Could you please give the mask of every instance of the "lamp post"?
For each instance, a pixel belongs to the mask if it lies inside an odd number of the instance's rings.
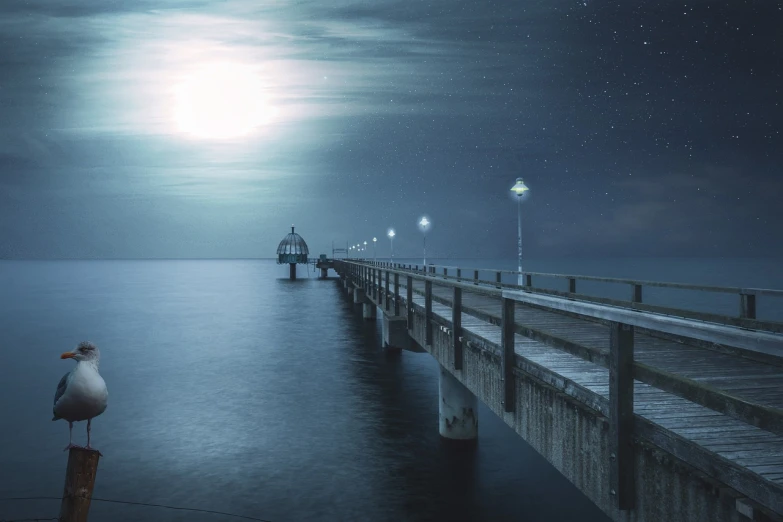
[[[515,193],[517,197],[518,215],[518,285],[523,286],[522,263],[522,209],[521,204],[523,195],[530,190],[524,183],[522,178],[517,178],[515,184],[510,190]]]
[[[377,237],[373,237],[372,242],[373,240],[373,258],[375,264],[377,260],[376,253],[376,249]]]
[[[395,233],[394,229],[389,229],[389,230],[387,234],[390,240],[390,262],[393,263],[393,240],[396,234]]]
[[[423,233],[423,263],[426,272],[427,261],[426,263],[426,233],[428,228],[431,223],[426,216],[425,216],[420,219],[419,226]]]

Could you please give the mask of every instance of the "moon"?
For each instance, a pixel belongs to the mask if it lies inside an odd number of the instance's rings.
[[[175,91],[176,100],[175,117],[179,131],[197,138],[221,140],[241,137],[249,134],[267,121],[272,111],[268,106],[264,92],[264,86],[260,78],[251,68],[236,64],[222,63],[202,67],[179,85]]]

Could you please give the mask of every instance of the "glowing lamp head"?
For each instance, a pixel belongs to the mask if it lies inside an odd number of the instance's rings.
[[[419,228],[422,232],[426,232],[430,226],[431,225],[431,221],[425,216],[424,215],[418,223]]]
[[[372,240],[374,243],[377,242],[377,238],[375,237],[374,236]]]
[[[517,196],[521,196],[529,190],[529,189],[525,184],[522,178],[517,178],[514,186],[510,190],[516,194]]]
[[[364,241],[363,244],[365,247],[367,245],[367,241]]]
[[[387,234],[389,238],[392,238],[396,236],[394,229],[390,229]]]

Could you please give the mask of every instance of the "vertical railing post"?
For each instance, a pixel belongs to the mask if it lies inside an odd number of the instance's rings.
[[[496,273],[496,281],[497,285],[496,286],[497,288],[501,288],[501,273],[502,272],[498,271]]]
[[[632,302],[637,303],[643,303],[642,284],[633,284],[632,287],[632,293],[631,298]]]
[[[576,293],[576,279],[572,277],[568,277],[568,292],[574,294],[572,293]]]
[[[395,273],[394,276],[394,315],[395,317],[399,316],[400,301],[399,288],[399,273]]]
[[[373,272],[372,276],[373,282],[373,296],[377,304],[378,302],[380,286],[380,270],[377,268],[373,268]]]
[[[634,416],[634,375],[634,331],[633,326],[614,322],[610,328],[609,385],[610,456],[610,494],[616,496],[617,507],[621,510],[631,510],[634,504],[635,487],[634,482],[634,453],[633,438]]]
[[[406,293],[407,315],[407,319],[408,329],[410,332],[413,328],[413,280],[412,276],[406,276]]]
[[[478,270],[474,270],[474,285],[478,285],[479,276],[479,272]]]
[[[389,295],[390,283],[390,275],[388,269],[385,272],[385,289],[383,294],[384,298],[385,310],[388,312],[390,309]]]
[[[425,344],[428,346],[432,345],[432,320],[431,322],[432,314],[432,281],[428,279],[425,282]]]
[[[444,278],[447,278],[448,276],[448,269],[449,268],[445,267],[443,269],[443,274]]]
[[[457,282],[461,281],[461,268],[457,268],[456,271]]]
[[[756,295],[752,294],[740,293],[740,318],[756,319]]]
[[[462,289],[458,286],[453,287],[452,306],[453,351],[454,365],[454,370],[461,370],[463,366],[463,357],[462,334],[461,320],[462,310]]]
[[[503,386],[503,404],[505,412],[511,412],[515,411],[515,383],[513,371],[515,363],[515,323],[514,319],[515,305],[515,300],[508,298],[502,298],[501,335],[501,378]]]
[[[527,287],[531,287],[532,285],[532,275],[530,274],[525,274],[525,286]]]

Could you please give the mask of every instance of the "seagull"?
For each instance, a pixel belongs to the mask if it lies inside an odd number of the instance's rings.
[[[54,397],[53,414],[53,421],[63,419],[69,422],[69,443],[65,450],[73,448],[83,448],[72,443],[72,431],[74,422],[87,420],[87,446],[82,449],[91,450],[90,439],[91,420],[105,411],[108,399],[108,391],[104,380],[98,372],[100,353],[98,349],[93,343],[85,341],[80,343],[74,351],[62,353],[61,359],[75,359],[77,363],[74,369],[64,375],[59,383]]]

